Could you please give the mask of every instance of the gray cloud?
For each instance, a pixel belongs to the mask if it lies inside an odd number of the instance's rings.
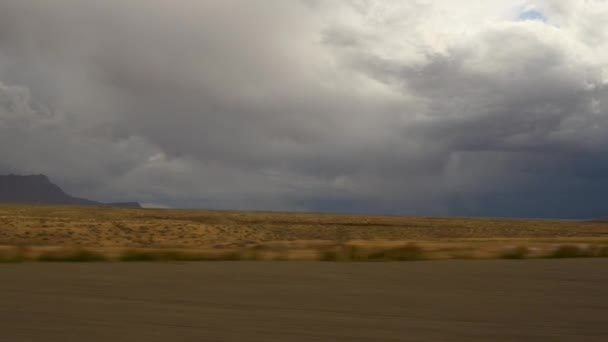
[[[606,42],[602,24],[608,17],[608,7],[603,1],[531,2],[524,5],[505,0],[488,3],[437,1],[422,3],[391,1],[221,1],[181,1],[178,5],[158,0],[59,1],[0,0],[0,172],[46,173],[75,194],[102,200],[135,200],[173,206],[254,209],[329,210],[417,214],[581,217],[606,214],[598,199],[606,191],[607,95]],[[544,14],[546,22],[517,21],[518,12],[532,7]]]

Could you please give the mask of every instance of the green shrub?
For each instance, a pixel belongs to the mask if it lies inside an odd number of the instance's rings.
[[[26,260],[26,254],[28,250],[26,247],[23,247],[19,246],[21,247],[16,247],[9,250],[4,250],[0,251],[0,263],[15,263],[22,262]]]
[[[388,259],[387,256],[387,251],[385,250],[381,250],[379,251],[373,251],[366,255],[366,258],[363,260],[372,261],[385,261]]]
[[[422,248],[414,244],[409,244],[407,245],[394,248],[380,249],[366,249],[355,246],[341,246],[337,249],[331,249],[320,251],[319,260],[324,261],[400,261],[409,261],[424,260],[424,252]]]
[[[600,246],[602,247],[598,247],[597,252],[597,257],[608,257],[608,246]]]
[[[467,252],[460,251],[452,253],[451,252],[450,257],[451,259],[460,260],[474,260],[479,258],[477,257],[476,257],[474,253],[470,252]]]
[[[94,252],[86,250],[63,250],[59,251],[53,251],[44,253],[38,256],[37,260],[44,262],[99,262],[108,261],[107,257],[101,254]]]
[[[129,250],[122,254],[119,258],[120,261],[132,262],[136,261],[145,262],[160,262],[183,261],[231,261],[254,260],[260,260],[260,254],[254,251],[248,252],[237,252],[215,253],[191,253],[176,251],[156,251],[134,250]]]
[[[339,260],[339,252],[334,250],[324,250],[320,252],[319,256],[319,260],[324,261],[330,262]]]
[[[528,248],[524,246],[518,246],[516,247],[511,247],[506,249],[500,256],[501,258],[506,259],[524,259],[528,256],[529,252]]]
[[[177,261],[188,261],[192,258],[189,255],[175,251],[152,251],[134,250],[130,250],[123,253],[119,258],[120,261],[125,261],[129,262],[138,261],[142,262]]]
[[[350,246],[343,246],[342,249],[342,258],[346,261],[367,261],[369,257],[369,252],[362,248],[361,247],[349,245]]]
[[[23,260],[25,259],[21,256],[16,254],[0,254],[0,264],[3,263],[17,263],[25,261]]]
[[[274,261],[289,261],[289,253],[285,252],[281,252],[274,255],[271,260]]]
[[[324,261],[357,261],[366,260],[367,257],[363,251],[359,247],[353,246],[340,245],[340,246],[329,249],[322,250],[319,255],[319,260]]]
[[[588,248],[581,247],[574,245],[561,245],[554,249],[548,256],[550,258],[572,258],[589,257],[593,257],[591,250]]]
[[[422,248],[415,244],[411,243],[410,244],[392,249],[387,250],[387,254],[388,260],[403,261],[416,261],[424,259],[424,252]]]
[[[227,252],[229,253],[211,254],[205,255],[202,259],[202,261],[233,261],[250,260],[254,260],[254,258],[249,258],[249,255],[241,252]]]
[[[131,250],[124,252],[119,258],[120,261],[132,262],[133,261],[158,261],[161,257],[158,253],[154,253],[138,251],[134,250]]]

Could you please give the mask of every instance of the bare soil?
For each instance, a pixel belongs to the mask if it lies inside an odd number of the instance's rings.
[[[163,341],[481,341],[608,341],[608,259],[578,259],[571,260],[483,261],[444,261],[401,263],[320,263],[316,262],[152,263],[51,264],[33,263],[0,265],[0,341],[20,342],[39,341],[57,342],[72,341]]]

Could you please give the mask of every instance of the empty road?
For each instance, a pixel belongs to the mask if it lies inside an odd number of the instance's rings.
[[[0,342],[67,341],[164,341],[502,341],[608,341],[608,259],[576,260],[473,261],[386,263],[259,262],[141,263],[102,263],[96,264],[44,263],[0,264]]]

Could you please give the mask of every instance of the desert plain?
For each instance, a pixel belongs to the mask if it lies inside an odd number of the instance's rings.
[[[2,204],[0,213],[0,342],[45,341],[441,341],[606,341],[608,334],[608,222],[601,220],[542,220],[411,217],[331,214],[111,208]]]
[[[16,253],[24,260],[48,260],[78,251],[86,251],[109,260],[127,260],[126,253],[137,259],[136,254],[163,254],[168,258],[181,256],[185,259],[279,260],[376,261],[399,259],[469,259],[608,256],[608,220],[556,220],[379,216],[317,213],[298,213],[116,208],[1,204],[0,209],[0,255],[9,256]]]

